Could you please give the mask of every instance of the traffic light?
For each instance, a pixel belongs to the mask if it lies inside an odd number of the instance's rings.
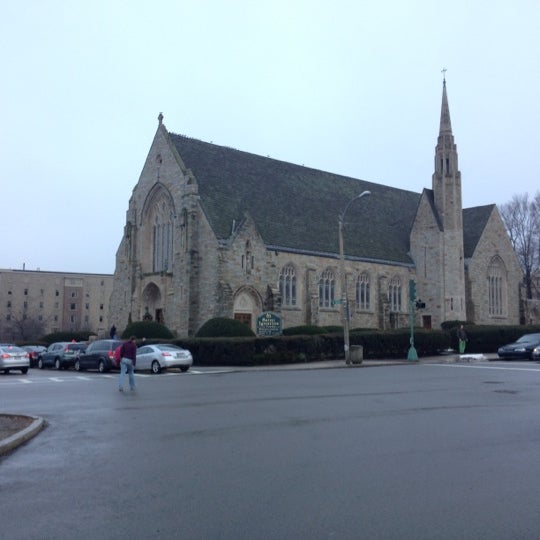
[[[410,280],[409,283],[409,293],[410,301],[413,303],[416,297],[416,284],[414,280]]]

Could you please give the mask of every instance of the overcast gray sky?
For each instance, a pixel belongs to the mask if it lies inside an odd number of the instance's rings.
[[[447,3],[434,0],[155,0],[151,1],[125,0],[31,0],[12,2],[2,1],[0,14],[1,106],[0,159],[2,182],[2,245],[0,267],[100,273],[113,273],[131,191],[137,182],[162,112],[168,131],[299,164],[417,192],[430,188],[442,93],[442,69],[446,67],[447,90],[462,179],[464,207],[507,202],[516,194],[538,192],[540,35],[540,1],[456,0]]]

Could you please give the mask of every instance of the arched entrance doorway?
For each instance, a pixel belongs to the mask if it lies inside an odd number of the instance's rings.
[[[142,295],[142,305],[143,311],[141,314],[141,319],[146,320],[154,320],[161,323],[164,323],[164,316],[161,297],[161,293],[159,287],[154,283],[149,283],[144,289]]]
[[[261,312],[262,302],[257,292],[250,288],[244,288],[237,292],[234,299],[233,314],[234,319],[238,320],[246,324],[254,331],[256,331],[255,324],[256,318]]]

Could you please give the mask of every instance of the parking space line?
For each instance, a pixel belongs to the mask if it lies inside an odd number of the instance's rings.
[[[48,379],[54,382],[64,382],[65,379],[61,378],[53,377],[48,377]]]
[[[23,383],[30,384],[34,383],[33,382],[32,380],[26,379],[16,379],[19,381]]]

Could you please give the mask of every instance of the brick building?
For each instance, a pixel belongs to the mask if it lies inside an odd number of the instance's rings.
[[[114,277],[110,274],[94,274],[2,269],[0,273],[0,300],[3,304],[0,314],[0,340],[5,341],[31,340],[38,339],[51,332],[88,330],[100,335],[108,334],[109,301]]]
[[[342,325],[338,221],[347,208],[344,224],[345,275],[351,328],[392,328],[408,326],[410,280],[416,282],[416,296],[426,307],[415,311],[416,325],[437,328],[445,320],[466,320],[479,324],[519,324],[520,268],[495,204],[463,209],[457,149],[452,131],[446,88],[444,81],[439,132],[437,140],[431,188],[417,193],[276,160],[170,133],[159,115],[159,124],[141,174],[130,199],[124,232],[117,254],[110,309],[119,328],[126,324],[130,315],[133,321],[146,317],[161,321],[180,335],[193,335],[207,319],[218,316],[235,317],[255,328],[256,317],[265,310],[280,313],[284,327],[306,324]],[[350,203],[359,194],[368,189],[372,195]]]

